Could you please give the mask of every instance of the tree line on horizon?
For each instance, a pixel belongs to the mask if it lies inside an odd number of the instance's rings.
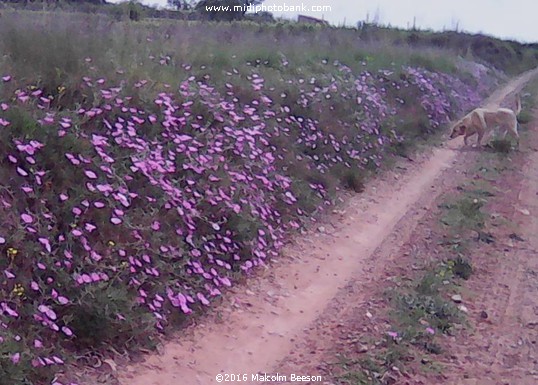
[[[245,18],[246,6],[253,6],[261,4],[264,0],[167,0],[168,5],[178,11],[189,12],[196,12],[204,15],[208,20],[225,21],[241,20]],[[0,3],[7,3],[21,5],[44,3],[51,5],[64,3],[72,5],[83,4],[102,5],[112,5],[105,0],[0,0]],[[229,6],[232,11],[224,12],[213,10],[209,11],[206,7],[213,6]],[[126,2],[133,6],[138,6],[146,8],[152,8],[152,7],[141,4],[140,0],[127,0]],[[232,10],[238,6],[242,6],[242,10]]]

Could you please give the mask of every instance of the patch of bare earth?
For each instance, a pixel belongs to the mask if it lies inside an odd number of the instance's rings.
[[[255,384],[252,375],[256,373],[272,373],[310,375],[322,375],[326,383],[330,382],[328,366],[320,363],[333,361],[337,351],[350,348],[349,337],[384,331],[383,312],[385,305],[381,293],[392,277],[406,275],[414,257],[435,258],[435,255],[421,254],[420,250],[429,250],[436,236],[429,225],[438,198],[443,192],[454,190],[465,173],[467,165],[477,156],[478,151],[460,151],[461,145],[452,144],[417,157],[414,162],[402,161],[395,169],[369,184],[364,193],[351,197],[340,209],[302,238],[289,245],[278,260],[273,261],[270,268],[258,272],[258,276],[228,292],[222,304],[165,344],[162,354],[148,355],[144,361],[123,366],[109,376],[109,382],[125,385],[166,385],[171,384],[202,385],[218,383],[216,374],[236,374],[242,381],[226,381],[232,383]],[[489,103],[498,104],[506,94],[522,86],[534,75],[536,70],[516,79],[491,97]],[[513,310],[526,287],[519,287],[505,309]],[[515,270],[522,278],[529,272],[520,264]],[[464,357],[455,352],[459,364],[465,365]],[[490,319],[495,320],[495,311],[489,309]],[[507,271],[506,279],[516,277]],[[503,320],[511,319],[509,315],[503,315]],[[500,285],[494,290],[505,290]],[[476,310],[469,304],[470,312]],[[264,383],[289,383],[267,381]],[[484,297],[480,303],[487,303]],[[89,379],[86,384],[95,383]]]

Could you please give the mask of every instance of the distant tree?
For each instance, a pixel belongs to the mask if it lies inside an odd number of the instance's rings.
[[[245,18],[252,21],[264,23],[268,23],[275,22],[275,19],[272,13],[261,11],[263,12],[258,12],[253,14],[247,15],[245,15]]]
[[[208,20],[225,21],[240,20],[244,18],[247,6],[253,6],[261,4],[264,0],[202,0],[197,2],[195,9],[204,14],[210,19]],[[211,6],[228,6],[229,8],[228,12],[219,11],[217,10],[209,10],[206,8]],[[240,8],[234,10],[234,7],[242,7]]]
[[[168,5],[177,9],[178,10],[190,10],[194,8],[197,2],[196,0],[167,0]]]
[[[135,0],[131,0],[128,5],[129,15],[129,19],[133,21],[139,21],[140,19],[140,4]]]

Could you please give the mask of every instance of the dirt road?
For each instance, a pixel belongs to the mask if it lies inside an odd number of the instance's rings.
[[[462,145],[458,142],[436,149],[413,162],[402,163],[392,171],[369,184],[365,192],[350,199],[342,210],[285,250],[284,254],[256,279],[250,280],[246,286],[236,288],[228,294],[225,303],[215,313],[203,318],[199,324],[178,334],[176,341],[166,344],[164,354],[148,356],[144,363],[120,369],[118,377],[122,385],[166,385],[171,384],[202,385],[218,383],[215,378],[218,373],[248,374],[249,379],[253,373],[275,373],[288,358],[300,353],[305,341],[316,340],[323,345],[323,328],[314,327],[324,317],[326,327],[337,326],[338,320],[330,317],[331,305],[337,303],[338,295],[350,281],[362,283],[363,291],[353,293],[354,303],[368,302],[368,284],[381,280],[382,268],[398,255],[398,251],[440,193],[453,187],[453,182],[444,178],[442,174],[453,166]],[[506,95],[524,85],[538,71],[532,71],[514,80],[494,94],[484,105],[498,105]],[[528,287],[520,285],[509,295],[519,298]],[[526,198],[535,203],[537,186],[532,185]],[[524,265],[520,265],[513,273],[522,278],[526,274]],[[513,298],[505,309],[507,317],[511,317]],[[317,352],[307,359],[315,360]],[[536,219],[532,224],[536,231]],[[526,259],[523,253],[519,259]]]

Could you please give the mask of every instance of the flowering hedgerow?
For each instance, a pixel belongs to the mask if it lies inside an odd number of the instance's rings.
[[[405,141],[406,133],[401,131],[395,118],[403,111],[420,106],[419,113],[429,120],[432,131],[447,121],[450,113],[459,113],[476,105],[482,96],[454,76],[434,73],[416,67],[356,74],[337,61],[331,70],[317,78],[283,79],[290,92],[277,89],[253,69],[247,76],[248,91],[239,72],[231,72],[227,84],[213,85],[206,79],[189,76],[175,89],[168,85],[153,95],[148,82],[112,84],[96,76],[84,77],[75,93],[80,95],[76,108],[63,108],[61,101],[66,89],[44,90],[34,86],[24,87],[6,74],[0,82],[4,94],[9,90],[14,97],[0,102],[0,215],[3,225],[0,231],[0,274],[0,376],[21,383],[44,383],[70,357],[69,352],[98,348],[103,343],[129,345],[133,341],[149,344],[155,330],[164,331],[168,326],[205,307],[240,275],[276,256],[289,234],[323,206],[331,205],[334,189],[347,173],[378,167],[392,145]]]

